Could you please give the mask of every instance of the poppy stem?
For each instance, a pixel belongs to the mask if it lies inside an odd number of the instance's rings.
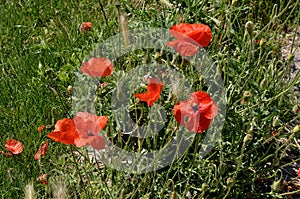
[[[110,35],[110,31],[107,18],[104,10],[103,3],[102,5],[101,0],[97,1],[99,2],[100,9],[102,13],[105,20],[105,21],[107,28],[107,29]]]
[[[72,157],[75,163],[76,170],[80,178],[80,186],[81,184],[83,188],[84,187],[84,183],[83,178],[80,172],[77,161],[76,160],[75,153],[74,155],[74,150],[72,145],[70,145],[70,149],[71,151]]]

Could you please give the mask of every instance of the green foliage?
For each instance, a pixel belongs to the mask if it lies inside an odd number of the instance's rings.
[[[299,93],[290,91],[295,87],[299,87],[299,71],[294,81],[290,79],[291,60],[282,60],[281,51],[288,31],[293,31],[299,24],[299,1],[244,1],[169,1],[173,6],[168,6],[161,1],[131,1],[127,0],[116,1],[102,1],[105,17],[98,1],[5,1],[0,6],[0,88],[1,92],[0,109],[0,150],[5,150],[4,146],[7,139],[16,139],[24,143],[24,150],[21,155],[9,157],[0,156],[0,195],[4,198],[24,198],[24,188],[29,182],[33,182],[37,198],[53,198],[58,189],[56,185],[61,183],[69,198],[171,198],[176,194],[180,198],[257,198],[284,197],[286,191],[282,185],[278,190],[274,190],[273,182],[280,178],[278,170],[283,168],[282,161],[287,150],[293,150],[297,157],[293,162],[299,162],[299,146],[294,139],[298,136],[291,133],[292,129],[299,120],[299,114],[295,111],[299,105]],[[119,23],[120,15],[127,13],[128,28],[133,29],[143,27],[160,27],[167,28],[180,22],[193,23],[205,23],[211,27],[213,34],[212,42],[206,50],[220,69],[226,87],[227,105],[226,119],[222,134],[222,138],[210,153],[204,159],[199,159],[199,151],[202,135],[197,134],[191,147],[177,160],[171,165],[160,170],[143,174],[130,174],[115,170],[90,160],[85,149],[76,150],[72,147],[50,141],[46,156],[39,161],[34,161],[34,155],[46,138],[46,134],[52,131],[56,121],[65,117],[72,117],[72,103],[67,87],[74,84],[75,74],[81,66],[82,62],[95,46],[95,45],[120,32],[121,28]],[[121,69],[130,70],[137,64],[147,61],[145,56],[149,54],[155,59],[153,52],[145,50],[131,55],[125,55],[117,60],[114,76],[109,81],[107,87],[99,91],[99,98],[104,107],[110,106],[111,91]],[[113,128],[117,125],[109,120],[107,127],[112,141],[118,145],[134,151],[140,149],[134,144],[137,140],[123,136]],[[147,108],[142,111],[144,104],[131,100],[132,108],[130,113],[132,117],[142,116],[141,123],[146,123]],[[181,70],[195,80],[194,89],[206,89],[188,67]],[[85,33],[79,33],[78,26],[86,20],[93,23],[92,31]],[[177,124],[169,111],[168,116],[168,126],[163,129],[171,135]],[[246,22],[251,20],[254,24],[253,35],[247,34],[245,27]],[[35,181],[43,173],[48,174],[48,186]],[[176,100],[171,97],[158,102],[172,107]],[[112,118],[112,111],[98,106],[99,112]],[[145,141],[142,146],[150,150],[155,149],[156,145]],[[161,133],[161,140],[157,140],[157,144],[167,142],[168,136]],[[41,125],[48,125],[45,132],[39,133],[36,128]],[[245,143],[244,138],[250,134],[253,138]],[[161,58],[167,62],[170,57],[166,56]],[[250,96],[245,97],[245,91],[251,92]],[[184,63],[178,58],[178,63]]]

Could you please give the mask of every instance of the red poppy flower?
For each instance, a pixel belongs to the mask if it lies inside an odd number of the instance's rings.
[[[92,58],[87,62],[83,62],[82,66],[80,69],[82,72],[88,75],[95,77],[105,77],[111,75],[113,72],[113,66],[111,61],[107,58]]]
[[[44,125],[42,125],[38,127],[38,131],[39,133],[43,132],[46,128]]]
[[[218,108],[216,104],[210,97],[208,94],[202,91],[199,91],[195,92],[190,95],[190,99],[184,101],[180,101],[179,103],[174,106],[174,114],[176,121],[192,132],[196,132],[200,133],[206,130],[210,125],[212,120],[216,115],[218,111]]]
[[[97,150],[105,148],[105,141],[103,137],[98,135],[99,132],[105,127],[108,120],[109,119],[105,116],[99,116],[93,115],[87,112],[78,112],[74,119],[76,127],[77,130],[79,135],[79,139],[76,140],[75,143],[77,147],[86,146],[91,146],[95,149]]]
[[[42,145],[37,152],[34,157],[35,160],[39,160],[41,156],[41,155],[45,155],[48,148],[48,142],[49,144],[48,139],[45,143],[45,144]]]
[[[12,139],[9,140],[8,139],[5,145],[6,149],[12,153],[13,154],[19,154],[23,151],[23,147],[24,147],[22,143],[16,140]]]
[[[74,120],[73,119],[65,118],[58,121],[57,122],[55,126],[55,130],[54,131],[49,133],[47,136],[49,138],[56,142],[60,142],[64,144],[75,144],[75,140],[79,138],[78,132],[77,132],[75,127]]]
[[[134,94],[135,97],[140,99],[140,100],[144,101],[149,105],[147,106],[152,106],[155,101],[157,101],[160,96],[163,87],[163,83],[157,78],[149,78],[148,81],[147,92],[146,92],[139,94]]]
[[[202,24],[194,24],[180,23],[182,24],[175,25],[170,28],[170,34],[172,34],[178,40],[168,42],[167,45],[168,47],[171,46],[175,49],[175,51],[184,56],[192,56],[197,53],[198,49],[199,51],[199,46],[203,47],[207,47],[209,44],[212,38],[212,33],[209,27],[209,26]]]
[[[80,25],[79,30],[81,32],[87,32],[91,30],[92,28],[92,23],[90,22],[84,22]]]

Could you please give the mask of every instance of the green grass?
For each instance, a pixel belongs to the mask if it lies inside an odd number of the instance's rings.
[[[288,38],[287,32],[294,34],[299,24],[299,1],[273,1],[267,4],[264,0],[250,1],[236,1],[232,6],[230,1],[176,1],[171,8],[158,1],[133,1],[121,0],[119,8],[115,6],[116,1],[102,2],[105,13],[104,16],[98,1],[3,1],[0,6],[0,88],[1,92],[0,109],[0,150],[5,150],[6,139],[17,139],[25,145],[22,154],[9,157],[0,156],[0,195],[4,198],[24,198],[24,189],[29,182],[33,182],[37,198],[52,198],[55,191],[54,185],[62,181],[65,185],[69,198],[169,198],[174,193],[179,198],[210,198],[250,198],[284,197],[287,190],[282,183],[280,189],[272,189],[272,183],[280,178],[279,171],[283,167],[282,158],[288,149],[294,151],[297,157],[294,161],[299,163],[299,147],[291,132],[295,125],[299,123],[299,112],[294,112],[299,107],[299,93],[292,92],[293,87],[299,87],[299,71],[295,80],[288,79],[292,60],[282,60],[280,49]],[[49,140],[49,148],[45,157],[38,161],[33,158],[40,145],[47,139],[46,134],[52,130],[56,121],[65,117],[72,117],[71,97],[66,88],[74,84],[75,76],[83,60],[97,44],[120,32],[119,13],[127,13],[128,29],[134,29],[144,27],[162,27],[167,29],[180,22],[195,23],[204,23],[212,27],[213,39],[206,51],[218,66],[222,74],[226,90],[227,104],[226,118],[221,139],[211,152],[203,159],[199,159],[198,148],[201,135],[197,135],[192,145],[184,155],[169,166],[160,170],[141,174],[130,174],[112,169],[109,165],[100,168],[76,153],[73,158],[75,148]],[[147,52],[142,52],[124,56],[115,67],[116,71],[136,68],[129,63],[142,63]],[[108,126],[116,144],[133,148],[134,138],[125,145],[119,132],[114,131],[112,121]],[[85,34],[77,32],[79,25],[86,20],[93,23],[93,30]],[[250,19],[255,24],[252,38],[246,33],[245,25]],[[48,186],[36,182],[36,178],[43,173],[48,174]],[[251,95],[247,104],[240,103],[245,91],[250,91]],[[50,125],[44,133],[38,133],[37,128],[41,125]],[[250,133],[254,139],[243,145],[243,138]],[[111,89],[115,82],[115,77],[106,79]],[[189,78],[196,78],[191,72],[182,70]],[[138,109],[143,109],[143,105],[132,100]],[[175,120],[170,119],[169,126],[177,126]],[[265,39],[265,43],[259,46],[255,41]],[[108,109],[100,112],[105,115],[112,112]],[[284,144],[280,143],[281,138],[290,139]],[[272,131],[280,132],[277,136],[272,136]],[[280,120],[273,126],[276,116]],[[294,177],[299,181],[295,170]],[[234,183],[226,183],[232,179]],[[110,104],[109,100],[103,104]],[[110,95],[109,89],[106,94]],[[86,154],[84,150],[79,151]]]

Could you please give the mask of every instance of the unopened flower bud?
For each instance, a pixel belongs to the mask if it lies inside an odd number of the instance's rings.
[[[277,115],[273,120],[272,126],[275,127],[278,125],[279,121],[279,117]]]
[[[294,60],[294,54],[289,54],[287,58],[288,61],[290,61]]]
[[[267,84],[267,80],[264,78],[260,83],[260,87],[263,88],[265,88]]]
[[[162,57],[160,53],[158,52],[156,52],[154,56],[155,61],[159,63],[161,62]]]
[[[246,134],[246,136],[245,136],[243,141],[244,143],[248,143],[252,140],[253,136],[250,134]]]
[[[272,190],[275,192],[279,191],[281,184],[281,179],[278,180],[273,182],[272,186]]]
[[[233,6],[236,4],[237,0],[233,0],[231,4]]]
[[[214,178],[211,183],[211,186],[216,187],[218,186],[219,182],[217,178]]]
[[[201,190],[205,192],[208,188],[210,186],[206,183],[202,183]]]
[[[284,71],[279,71],[277,74],[277,78],[280,79],[283,77]]]
[[[119,9],[121,5],[120,1],[116,1],[115,4],[116,8]]]
[[[228,186],[229,185],[230,185],[234,183],[234,180],[231,178],[227,178],[227,182],[226,180]]]
[[[296,106],[293,106],[292,111],[296,113],[298,113],[296,112],[300,109],[298,109],[298,105],[294,105]]]
[[[70,84],[67,89],[69,94],[71,95],[73,91],[73,88]]]
[[[176,192],[173,191],[170,196],[170,199],[177,199],[178,198]]]
[[[296,125],[293,130],[293,134],[294,132],[295,134],[300,132],[300,125]]]
[[[249,35],[251,36],[253,32],[254,27],[254,23],[252,21],[248,21],[245,25],[246,30]]]

